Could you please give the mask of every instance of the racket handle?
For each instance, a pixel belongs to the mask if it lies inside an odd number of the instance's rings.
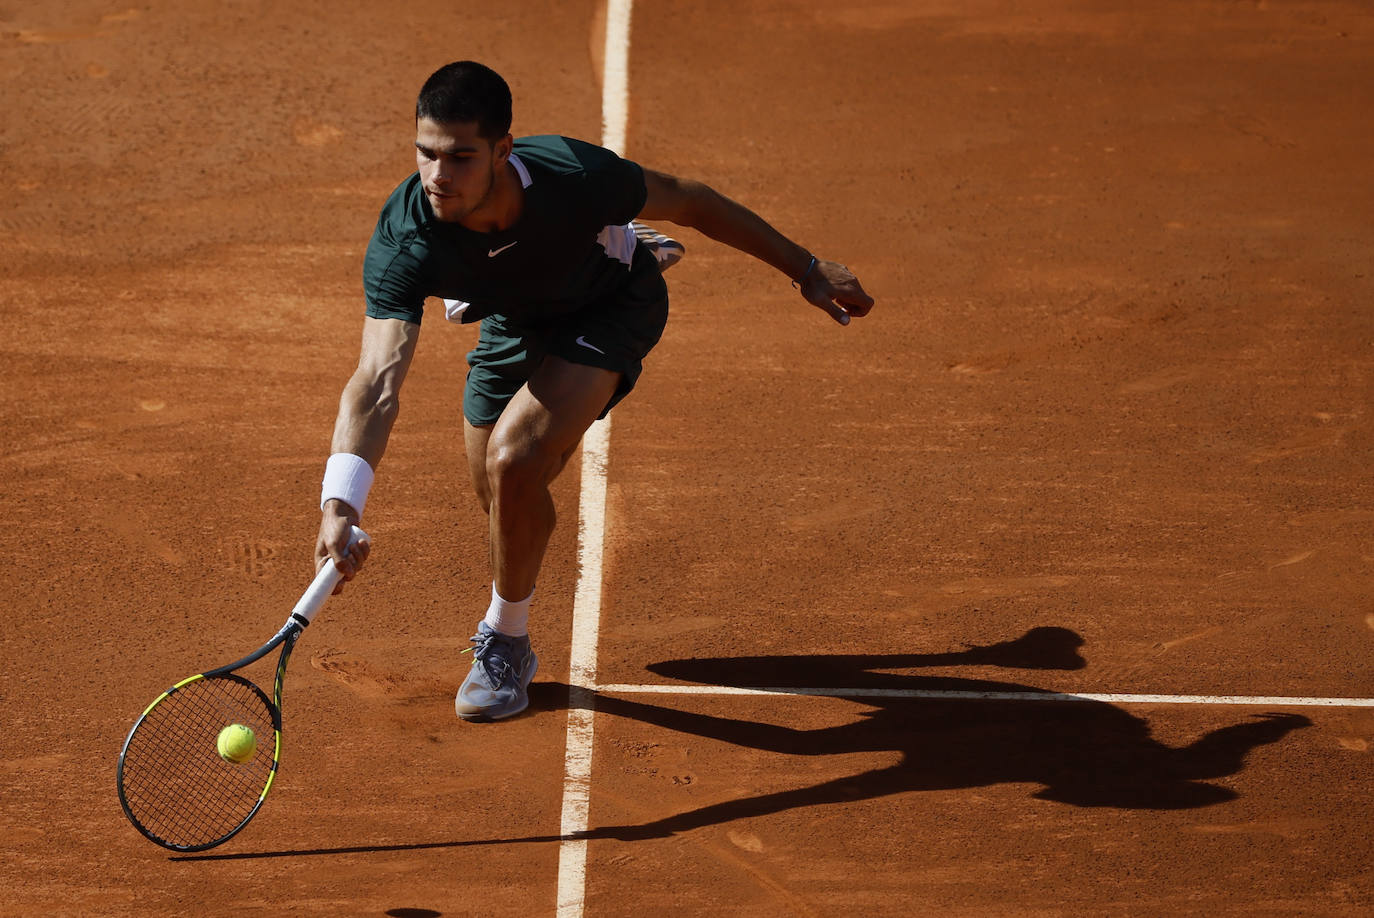
[[[314,580],[307,589],[291,612],[288,621],[293,618],[299,619],[305,624],[309,624],[331,594],[343,575],[331,560],[321,567]],[[357,526],[353,526],[348,546],[352,547],[361,539],[366,537],[366,533]]]

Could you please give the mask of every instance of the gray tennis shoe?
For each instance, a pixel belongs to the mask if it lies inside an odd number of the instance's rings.
[[[661,272],[665,271],[681,260],[685,253],[685,247],[679,242],[657,231],[650,227],[633,221],[630,225],[640,243],[650,250],[658,261]]]
[[[478,627],[478,633],[469,639],[474,643],[472,668],[456,695],[455,709],[458,716],[465,719],[501,719],[520,713],[528,706],[528,687],[538,669],[538,658],[532,651],[529,636],[511,637],[501,634],[482,621]]]

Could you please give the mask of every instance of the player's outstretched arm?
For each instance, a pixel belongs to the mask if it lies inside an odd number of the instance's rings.
[[[331,463],[341,456],[345,465],[351,464],[369,478],[381,461],[399,409],[399,394],[414,353],[420,330],[420,325],[397,319],[379,319],[365,317],[359,364],[342,392],[331,444]],[[337,497],[324,501],[316,551],[317,568],[332,558],[344,575],[337,592],[353,577],[366,559],[370,546],[364,541],[349,547],[351,528],[359,522],[364,499],[367,491],[364,485],[353,503]],[[328,472],[325,489],[331,490]]]
[[[841,324],[847,325],[852,317],[866,315],[875,303],[851,271],[840,263],[820,258],[783,235],[751,210],[702,183],[646,169],[644,173],[648,194],[639,218],[648,221],[666,221],[693,228],[711,238],[752,255],[779,270],[794,281],[807,301],[820,308]]]

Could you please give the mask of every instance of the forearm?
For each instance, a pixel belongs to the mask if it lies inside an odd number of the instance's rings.
[[[342,395],[331,444],[331,451],[322,488],[322,509],[326,521],[332,519],[354,524],[359,522],[378,466],[384,453],[398,409],[396,398],[379,393],[377,380],[369,380],[360,369],[349,382]],[[335,525],[333,535],[336,541],[344,530]]]
[[[399,412],[399,399],[397,393],[386,391],[381,382],[360,369],[349,382],[342,393],[331,443],[331,453],[351,453],[362,458],[375,470],[383,457],[391,431]]]
[[[679,221],[713,239],[751,255],[772,266],[793,280],[799,280],[810,265],[812,253],[786,237],[761,217],[745,206],[701,183],[688,180],[680,180],[687,202]]]
[[[848,325],[851,317],[866,315],[874,303],[850,270],[843,264],[823,259],[789,239],[748,208],[699,182],[645,169],[646,201],[639,217],[646,220],[665,220],[692,228],[715,240],[751,255],[770,265],[791,279],[798,287],[803,298],[829,315],[839,324]]]
[[[375,319],[365,318],[359,363],[342,393],[331,442],[331,452],[322,489],[324,518],[356,523],[361,516],[374,475],[384,453],[399,410],[399,393],[413,355],[420,325],[393,319]],[[324,541],[338,551],[347,533],[347,526],[331,525]]]
[[[332,453],[350,453],[361,457],[375,471],[381,460],[399,411],[399,395],[418,341],[419,325],[393,319],[380,320],[369,318],[364,321],[362,346],[358,366],[342,392],[331,444]]]

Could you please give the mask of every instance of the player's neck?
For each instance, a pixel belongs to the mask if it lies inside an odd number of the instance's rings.
[[[486,201],[459,222],[466,228],[477,232],[492,233],[508,229],[517,222],[523,210],[524,190],[520,177],[514,166],[508,161],[498,171]]]

